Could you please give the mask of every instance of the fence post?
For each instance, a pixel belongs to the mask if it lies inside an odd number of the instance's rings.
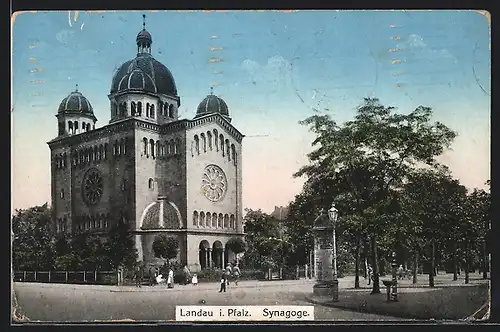
[[[37,271],[34,271],[34,280],[36,283],[37,279]]]
[[[86,282],[86,271],[83,271],[83,281]]]
[[[296,279],[299,280],[300,278],[300,268],[298,264],[296,267]]]
[[[26,281],[26,276],[27,272],[25,271],[23,271],[23,281]]]
[[[305,273],[305,279],[308,279],[309,278],[308,271],[308,265],[306,264],[304,265]]]
[[[65,281],[68,282],[68,271],[65,271]]]
[[[48,274],[48,282],[52,281],[51,280],[51,272],[49,269]]]
[[[94,273],[94,282],[97,283],[97,270],[95,270]]]

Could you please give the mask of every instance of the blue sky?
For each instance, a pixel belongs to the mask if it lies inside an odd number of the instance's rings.
[[[291,178],[291,174],[306,162],[312,136],[296,122],[312,114],[331,114],[338,122],[349,119],[364,96],[378,97],[385,104],[398,107],[402,112],[408,112],[421,104],[435,109],[436,117],[460,133],[451,151],[446,153],[442,159],[468,187],[480,187],[489,178],[490,150],[490,49],[489,25],[484,15],[471,11],[299,11],[287,13],[277,11],[181,12],[123,12],[43,12],[18,14],[13,25],[13,113],[13,208],[19,208],[50,201],[49,149],[45,143],[57,134],[55,114],[60,101],[79,84],[79,90],[91,101],[101,126],[109,121],[109,103],[107,97],[114,71],[120,64],[136,56],[135,37],[142,27],[142,14],[147,14],[146,27],[153,37],[152,54],[173,72],[181,100],[180,117],[193,117],[198,104],[215,84],[214,93],[220,95],[228,104],[234,125],[247,136],[244,142],[244,206],[269,210],[276,205],[287,204],[300,190],[303,180]],[[41,189],[33,194],[33,186]]]

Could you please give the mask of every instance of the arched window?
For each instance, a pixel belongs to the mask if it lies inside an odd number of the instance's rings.
[[[229,216],[230,215],[226,214],[224,216],[224,228],[229,228]]]
[[[218,217],[218,227],[221,228],[223,227],[223,215],[221,212]]]
[[[77,165],[77,154],[75,150],[73,153],[72,151],[72,165],[75,166]]]
[[[123,154],[124,139],[120,139],[118,150],[118,154],[120,155]]]
[[[85,149],[85,160],[87,163],[90,162],[90,154],[91,156],[90,151],[87,147],[87,149]]]
[[[220,143],[220,149],[222,152],[223,157],[225,156],[224,141],[224,137],[221,133],[219,137]]]
[[[78,150],[78,156],[79,164],[83,164],[84,162],[84,150],[80,150],[79,152]]]
[[[75,133],[78,133],[79,128],[78,121],[75,121],[74,123],[74,127]]]
[[[154,119],[155,117],[155,108],[154,104],[151,104],[150,107],[150,117]]]
[[[118,146],[116,139],[113,144],[113,154],[114,156],[118,154],[118,149],[117,144]]]
[[[87,123],[86,127],[86,131],[90,131],[91,129],[90,123]]]
[[[136,112],[136,108],[137,108],[136,104],[133,100],[131,103],[131,115],[134,116],[135,116]]]
[[[127,153],[128,138],[125,138],[123,142],[123,144],[122,151],[124,155]]]
[[[103,146],[102,143],[99,147],[99,160],[102,160],[104,156],[103,155]]]
[[[219,150],[218,141],[218,132],[215,128],[213,131],[214,135],[214,145],[216,149],[217,152]]]
[[[82,122],[82,132],[86,130],[86,123],[84,122]]]
[[[232,159],[235,166],[236,164],[236,152],[235,145],[233,144],[231,144],[231,149]]]
[[[109,145],[110,144],[106,143],[104,145],[103,155],[103,159],[106,159],[107,158],[107,154],[109,149]]]
[[[211,150],[213,149],[212,142],[212,134],[209,130],[207,133],[208,149]]]
[[[212,218],[210,217],[212,216],[211,213],[207,212],[206,217],[206,225],[207,227],[211,227],[212,226],[211,221]]]
[[[148,187],[150,190],[154,190],[154,181],[151,177],[148,181]]]
[[[195,211],[193,213],[193,226],[198,226],[198,213],[199,212]]]
[[[160,115],[164,115],[163,103],[161,100],[158,105],[158,110]]]
[[[229,162],[231,159],[230,150],[230,146],[229,141],[227,138],[225,142],[226,146],[226,151]]]
[[[200,155],[198,154],[200,154],[200,150],[199,141],[198,135],[196,135],[194,136],[195,148],[196,154]]]
[[[137,112],[138,116],[141,116],[142,114],[142,102],[139,101],[137,104]]]
[[[166,154],[169,155],[172,153],[172,146],[170,142],[171,141],[167,141],[165,142],[166,148]]]
[[[202,210],[202,212],[200,212],[200,222],[199,222],[201,227],[205,227],[205,214]]]
[[[215,228],[217,227],[217,215],[218,214],[214,213],[212,215],[212,227]]]
[[[232,214],[231,213],[230,220],[230,228],[232,229],[236,229],[235,220],[235,216]]]
[[[161,149],[160,142],[158,139],[156,142],[156,156],[159,157],[161,156]]]
[[[155,158],[155,143],[153,139],[150,139],[150,150],[152,158]]]
[[[95,146],[93,148],[93,157],[94,161],[100,160],[99,159],[99,153],[98,148],[99,147]]]
[[[163,106],[163,112],[165,116],[168,116],[168,105],[166,102]]]
[[[73,123],[72,121],[68,121],[68,130],[69,134],[73,134],[74,133],[73,130],[74,130],[73,127]]]
[[[170,104],[168,108],[168,115],[170,118],[174,118],[174,108],[173,104]]]
[[[202,146],[204,154],[207,150],[207,145],[206,138],[204,133],[201,133]]]
[[[147,156],[148,154],[148,139],[145,137],[142,139],[143,149],[144,156]]]
[[[178,154],[180,153],[179,149],[180,143],[178,139],[174,140],[172,140],[173,150],[174,150],[173,152],[174,154]]]
[[[148,103],[146,103],[146,117],[150,117],[150,104]]]

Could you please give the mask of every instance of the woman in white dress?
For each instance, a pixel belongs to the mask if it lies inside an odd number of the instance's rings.
[[[174,273],[172,269],[169,269],[167,280],[167,287],[169,288],[173,288],[174,284]]]

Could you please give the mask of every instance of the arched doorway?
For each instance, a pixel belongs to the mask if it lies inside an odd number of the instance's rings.
[[[212,259],[214,266],[214,267],[222,269],[224,264],[224,260],[223,262],[224,256],[223,244],[218,240],[213,243],[212,250]]]
[[[202,269],[206,269],[210,267],[210,245],[208,241],[204,240],[200,242],[199,247],[199,260],[200,268]]]

